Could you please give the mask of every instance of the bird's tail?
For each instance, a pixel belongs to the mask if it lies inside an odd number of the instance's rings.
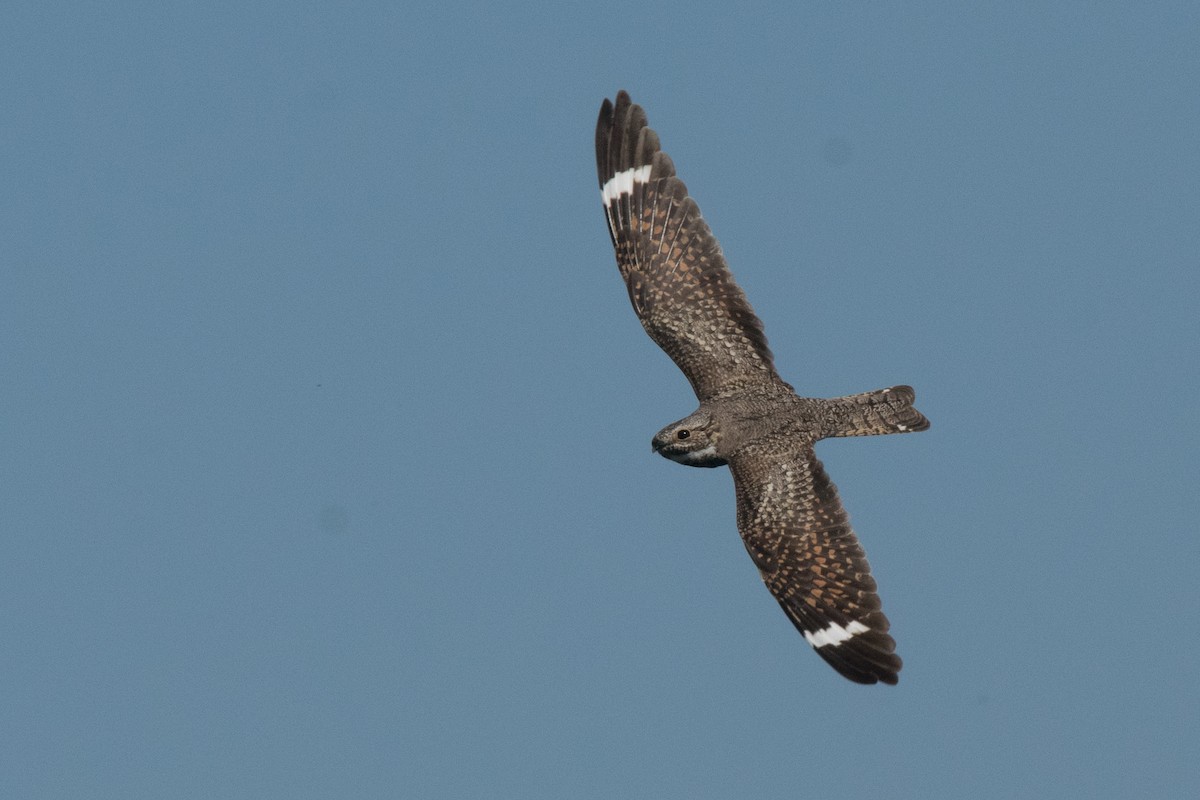
[[[829,400],[830,410],[824,436],[835,437],[870,435],[923,431],[930,427],[929,421],[912,406],[916,394],[911,387],[902,385]]]

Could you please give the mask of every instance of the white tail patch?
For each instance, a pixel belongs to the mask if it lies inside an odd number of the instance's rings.
[[[827,628],[814,632],[804,631],[803,636],[814,648],[830,645],[838,645],[848,640],[857,634],[869,631],[868,627],[857,621],[853,621],[844,627],[836,623],[830,624]]]
[[[616,174],[606,182],[602,188],[602,200],[606,205],[621,196],[632,193],[635,184],[648,182],[652,166],[648,164],[641,167],[632,168]]]

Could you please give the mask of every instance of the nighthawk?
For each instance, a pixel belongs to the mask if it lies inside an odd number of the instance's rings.
[[[694,413],[662,429],[652,440],[653,451],[682,464],[699,467],[730,466],[735,485],[738,529],[766,585],[797,629],[824,660],[852,682],[897,684],[901,664],[867,561],[833,484],[814,452],[814,443],[823,438],[923,431],[930,422],[913,407],[914,389],[899,386],[833,399],[800,397],[775,371],[762,325],[730,273],[720,247],[639,106],[622,90],[614,102],[603,100],[596,129],[596,151],[600,189],[619,268],[636,314],[649,335],[685,374],[701,403]]]

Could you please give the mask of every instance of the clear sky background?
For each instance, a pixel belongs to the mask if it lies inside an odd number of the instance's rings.
[[[5,9],[0,56],[0,796],[15,798],[613,798],[617,797],[1176,798],[1200,796],[1200,651],[1196,599],[1200,358],[1200,14],[1195,4],[727,3],[648,4],[344,3],[16,3]],[[831,396],[910,382],[934,427],[925,434],[823,442],[818,448],[867,548],[905,665],[898,688],[851,685],[812,654],[763,587],[737,535],[728,470],[689,470],[650,454],[651,434],[696,406],[686,381],[637,325],[614,263],[596,186],[592,132],[600,101],[624,87],[644,106],[766,327],[781,373],[804,394]]]

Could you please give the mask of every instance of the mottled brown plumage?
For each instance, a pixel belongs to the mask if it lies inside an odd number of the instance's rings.
[[[596,133],[596,153],[600,186],[616,258],[634,308],[646,331],[685,373],[701,403],[697,411],[655,434],[653,450],[687,466],[729,466],[735,479],[738,530],[763,579],[788,616],[818,653],[845,677],[861,683],[896,683],[901,666],[868,564],[839,499],[812,447],[821,438],[926,430],[930,424],[913,406],[913,389],[901,386],[829,400],[801,397],[776,374],[762,325],[729,271],[720,248],[641,110],[624,91],[601,107]]]

